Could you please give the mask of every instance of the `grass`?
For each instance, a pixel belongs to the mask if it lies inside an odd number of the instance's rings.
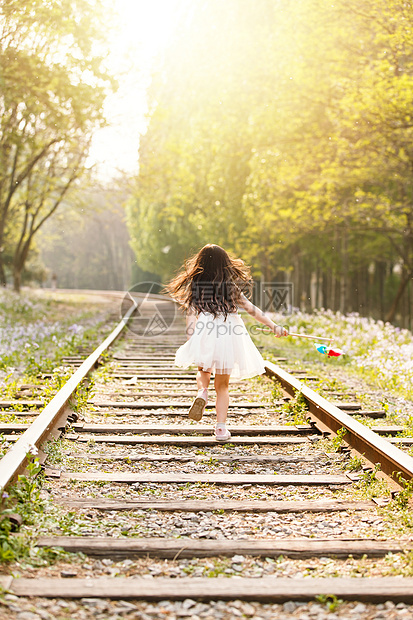
[[[282,405],[282,409],[283,413],[287,415],[287,424],[296,425],[307,424],[308,408],[308,404],[301,392],[296,391],[295,396],[284,404]]]
[[[394,394],[413,400],[413,334],[408,330],[398,328],[390,324],[359,316],[356,312],[347,315],[327,310],[317,310],[310,314],[297,311],[287,317],[274,315],[275,322],[282,323],[291,331],[319,336],[334,336],[334,346],[344,350],[345,355],[338,358],[330,358],[317,352],[313,343],[304,339],[289,337],[276,340],[271,334],[262,333],[254,337],[255,342],[265,347],[266,354],[274,356],[287,355],[290,361],[295,360],[325,368],[343,368],[354,373],[374,385]],[[248,319],[248,325],[253,323]]]
[[[4,394],[11,395],[16,391],[19,378],[25,377],[30,384],[41,373],[49,373],[59,364],[62,357],[74,354],[80,345],[85,346],[95,341],[97,333],[106,322],[106,311],[102,313],[102,305],[86,303],[84,299],[74,296],[68,299],[61,297],[51,298],[42,293],[28,292],[18,296],[6,290],[1,290],[0,295],[0,382]]]
[[[30,385],[30,398],[40,398],[46,405],[74,372],[73,368],[60,365],[60,357],[77,353],[79,347],[95,346],[102,338],[102,333],[107,333],[107,310],[101,305],[87,303],[81,296],[73,296],[68,299],[58,295],[51,297],[41,293],[28,292],[21,296],[2,290],[0,294],[0,398],[12,400],[20,396],[20,384],[25,383]],[[35,543],[38,533],[47,529],[53,530],[59,528],[68,531],[81,525],[73,515],[62,516],[59,508],[42,499],[41,492],[43,480],[38,462],[34,457],[30,457],[26,473],[18,477],[18,481],[3,494],[0,518],[0,561],[4,563],[17,562],[29,566],[43,566],[68,555],[58,550],[38,549]],[[50,440],[45,449],[48,455],[48,464],[61,465],[64,460],[63,448],[66,440]],[[72,409],[78,411],[84,408],[93,388],[93,382],[89,381],[87,385],[80,386],[72,402]],[[2,421],[25,423],[25,419],[3,411],[1,415]],[[11,513],[19,514],[22,524],[17,533]],[[5,453],[9,446],[2,437],[1,454]],[[51,372],[51,379],[45,380],[38,375]],[[105,373],[100,371],[98,379],[105,382]],[[18,403],[13,409],[19,411],[23,408]]]
[[[28,453],[28,464],[25,474],[19,475],[16,483],[8,488],[7,492],[3,493],[2,500],[2,507],[0,513],[0,562],[4,564],[14,562],[25,563],[32,566],[44,566],[54,562],[59,558],[68,556],[61,550],[36,547],[37,533],[51,517],[51,513],[45,514],[46,503],[41,498],[42,481],[41,468],[37,458]],[[17,528],[14,515],[18,515],[21,522],[20,530],[16,533]]]
[[[46,295],[46,293],[29,291],[20,296],[3,289],[0,293],[0,399],[11,400],[25,396],[20,391],[20,385],[29,384],[29,398],[39,399],[46,405],[75,371],[74,367],[61,365],[61,357],[75,355],[81,346],[94,348],[108,332],[107,311],[104,306],[93,303],[81,296]],[[70,404],[74,412],[83,411],[93,391],[94,385],[90,380],[89,383],[80,385]],[[11,415],[6,412],[1,413],[2,421],[25,423],[25,418]],[[107,370],[99,369],[96,373],[96,380],[102,383],[107,381]],[[12,410],[23,411],[23,405],[17,403]],[[49,379],[44,378],[42,374],[51,374]],[[3,444],[2,453],[9,447]]]

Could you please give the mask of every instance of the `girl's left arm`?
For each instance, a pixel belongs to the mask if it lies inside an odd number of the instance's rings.
[[[288,331],[284,327],[277,325],[256,306],[253,304],[242,294],[239,304],[244,310],[258,321],[263,324],[269,327],[274,333],[276,337],[288,336]]]

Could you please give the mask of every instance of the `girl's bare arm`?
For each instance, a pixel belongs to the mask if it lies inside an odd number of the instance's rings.
[[[244,310],[258,321],[263,324],[269,327],[274,333],[276,337],[280,337],[288,335],[288,331],[281,326],[277,325],[256,306],[253,304],[242,294],[239,306],[243,308]]]

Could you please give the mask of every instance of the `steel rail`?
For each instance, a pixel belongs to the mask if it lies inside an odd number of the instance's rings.
[[[308,403],[310,418],[316,422],[321,422],[321,426],[335,433],[343,428],[347,431],[343,438],[346,443],[372,463],[380,463],[382,472],[391,478],[400,485],[399,477],[400,473],[407,482],[413,478],[413,458],[361,423],[357,421],[283,369],[271,362],[264,360],[267,376],[275,378],[290,395],[294,396],[297,392],[301,393]]]
[[[71,410],[69,406],[69,401],[78,387],[95,367],[102,353],[111,346],[121,333],[138,306],[132,299],[133,303],[116,327],[109,335],[85,360],[60,390],[56,394],[34,421],[18,440],[6,453],[0,461],[0,498],[9,484],[15,480],[19,473],[23,472],[28,462],[28,454],[39,451],[46,440],[55,434],[57,436],[66,423]]]

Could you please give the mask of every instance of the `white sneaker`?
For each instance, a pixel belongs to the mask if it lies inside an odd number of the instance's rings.
[[[218,442],[224,442],[228,441],[231,437],[231,433],[226,428],[224,429],[215,429],[215,437]]]
[[[188,413],[189,418],[199,422],[202,418],[207,402],[207,389],[199,391],[197,396],[192,404]]]

